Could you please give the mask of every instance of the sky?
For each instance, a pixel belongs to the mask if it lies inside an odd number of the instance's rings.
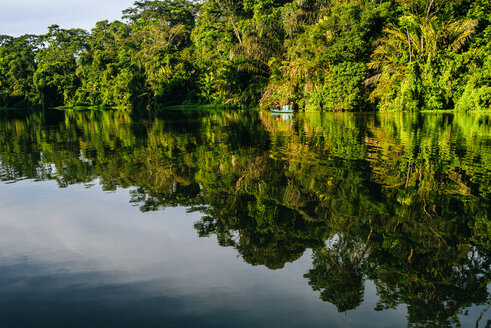
[[[134,0],[0,0],[0,35],[4,35],[19,36],[25,34],[43,34],[47,32],[47,27],[53,24],[56,24],[65,29],[74,28],[82,28],[90,31],[95,25],[97,21],[106,20],[120,20],[122,10],[132,6]]]

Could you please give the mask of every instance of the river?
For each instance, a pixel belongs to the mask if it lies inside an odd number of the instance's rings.
[[[491,209],[491,113],[302,113],[291,115],[273,115],[267,112],[187,109],[140,116],[127,111],[0,111],[0,327],[158,327],[252,327],[369,327],[446,326],[489,327],[491,319]]]

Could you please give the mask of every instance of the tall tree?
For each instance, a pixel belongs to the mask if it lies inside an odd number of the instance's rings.
[[[57,25],[51,25],[47,34],[41,36],[42,47],[36,55],[38,66],[34,75],[34,83],[40,95],[43,104],[49,106],[74,105],[73,101],[76,90],[80,85],[80,81],[76,74],[77,63],[84,50],[86,49],[86,42],[88,34],[85,30],[79,29],[64,30]]]

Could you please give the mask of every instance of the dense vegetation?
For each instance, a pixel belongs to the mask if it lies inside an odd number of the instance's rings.
[[[0,107],[84,105],[129,106],[136,108],[151,108],[184,103],[209,103],[241,107],[262,106],[294,100],[301,108],[332,111],[377,109],[384,110],[456,109],[463,110],[486,109],[491,108],[491,2],[486,0],[207,0],[198,3],[187,0],[140,0],[123,12],[123,21],[100,21],[89,33],[80,29],[67,30],[53,24],[45,35],[0,36]]]
[[[11,182],[27,178],[58,181],[60,188],[80,182],[92,187],[97,179],[106,191],[130,186],[130,201],[142,211],[153,211],[179,205],[204,214],[194,226],[200,236],[216,235],[221,246],[234,248],[247,263],[277,269],[300,258],[308,248],[312,250],[312,267],[303,275],[313,289],[320,292],[320,298],[333,304],[342,312],[357,308],[363,301],[365,281],[372,280],[380,297],[375,310],[392,309],[407,303],[408,321],[413,326],[458,327],[459,315],[473,304],[485,304],[491,301],[488,286],[491,281],[491,155],[489,148],[491,137],[490,114],[439,114],[399,113],[377,115],[340,115],[328,113],[311,113],[286,121],[261,113],[246,111],[205,113],[201,112],[163,112],[159,118],[135,118],[127,111],[57,111],[35,112],[25,116],[15,111],[5,111],[0,118],[0,180]]]

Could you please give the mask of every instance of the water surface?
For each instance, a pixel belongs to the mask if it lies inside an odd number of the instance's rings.
[[[283,116],[252,112],[186,111],[141,116],[119,111],[69,111],[26,112],[0,112],[0,296],[0,327],[130,326],[281,327],[369,327],[444,326],[484,327],[491,324],[490,293],[491,218],[491,114],[426,113],[330,114],[313,113]]]

